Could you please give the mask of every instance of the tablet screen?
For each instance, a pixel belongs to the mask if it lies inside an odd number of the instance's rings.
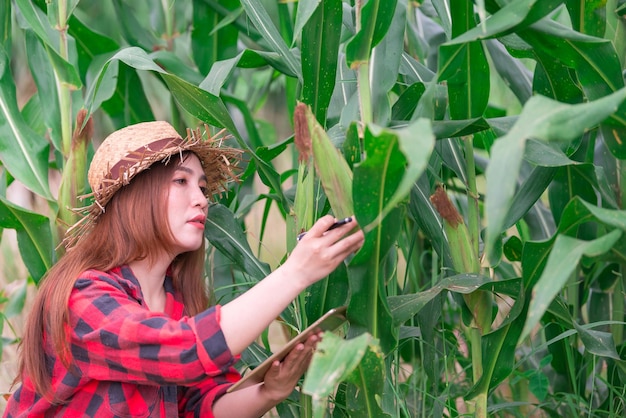
[[[305,341],[315,330],[322,331],[329,331],[334,332],[340,330],[343,325],[347,323],[346,314],[346,306],[332,309],[326,313],[302,332],[297,335],[278,351],[270,356],[258,366],[246,374],[237,382],[229,388],[227,392],[231,392],[235,390],[262,382],[265,374],[274,361],[278,360],[282,361],[293,348],[298,344]]]

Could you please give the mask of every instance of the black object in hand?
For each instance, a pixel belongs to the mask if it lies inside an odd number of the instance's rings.
[[[336,222],[327,229],[327,231],[329,231],[346,224],[352,221],[352,217],[348,217],[336,221]],[[297,241],[299,241],[303,238],[306,233],[307,232],[303,232],[297,235]]]

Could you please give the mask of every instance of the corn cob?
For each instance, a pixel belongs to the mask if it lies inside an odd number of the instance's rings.
[[[59,209],[58,218],[60,222],[59,236],[63,237],[66,227],[73,224],[78,220],[78,216],[72,209],[78,207],[78,201],[77,196],[84,194],[86,188],[87,152],[87,147],[93,135],[93,122],[90,117],[85,124],[85,119],[87,112],[84,108],[77,113],[76,129],[73,135],[71,143],[71,149],[63,171],[63,175],[59,191]]]
[[[461,216],[442,187],[438,187],[430,199],[438,212],[442,216],[445,232],[449,245],[454,270],[458,273],[480,273],[480,264],[478,260],[478,255],[473,253],[469,231]],[[465,301],[472,314],[475,324],[481,331],[482,336],[489,331],[491,324],[491,301],[488,293],[481,290],[477,290],[471,293],[463,295]]]
[[[345,159],[341,153],[333,144],[324,129],[318,122],[308,106],[303,103],[298,103],[295,110],[296,130],[296,136],[301,136],[302,140],[298,140],[297,144],[301,158],[312,154],[316,171],[334,214],[338,218],[348,217],[354,214],[352,194],[352,173]]]

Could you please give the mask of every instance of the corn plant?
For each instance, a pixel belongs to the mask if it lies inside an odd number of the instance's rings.
[[[0,191],[0,227],[16,230],[18,252],[27,272],[5,279],[0,320],[4,348],[12,350],[21,335],[13,323],[23,309],[27,286],[35,286],[62,251],[58,245],[67,226],[76,220],[77,196],[88,193],[84,174],[94,147],[106,133],[128,124],[161,118],[171,121],[180,131],[205,123],[228,130],[247,156],[240,183],[211,207],[205,233],[210,242],[206,275],[215,289],[214,302],[224,303],[264,278],[273,266],[260,252],[275,235],[275,222],[285,224],[284,257],[296,243],[295,237],[322,215],[356,216],[366,236],[364,247],[335,272],[303,293],[280,317],[288,335],[302,329],[331,307],[347,304],[350,327],[346,340],[326,335],[299,392],[275,409],[280,417],[303,416],[403,417],[422,416],[622,416],[626,410],[625,271],[626,138],[624,1],[528,0],[303,0],[283,3],[260,0],[125,1],[61,0],[0,0],[2,35],[0,86],[0,156],[3,182]],[[252,367],[268,356],[268,334],[242,356],[241,368]],[[10,200],[12,184],[19,183],[35,196],[32,208]],[[249,245],[250,212],[262,212],[255,245]],[[284,121],[288,129],[276,130],[276,121]]]

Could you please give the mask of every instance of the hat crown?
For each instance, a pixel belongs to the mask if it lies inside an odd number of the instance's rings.
[[[131,177],[157,160],[151,157],[157,155],[162,158],[171,154],[175,147],[181,145],[183,139],[171,125],[164,121],[153,121],[140,123],[123,128],[110,134],[97,149],[92,160],[88,173],[88,180],[97,200],[102,191],[109,183],[121,180],[123,185],[128,183]],[[165,151],[167,155],[158,155]]]

